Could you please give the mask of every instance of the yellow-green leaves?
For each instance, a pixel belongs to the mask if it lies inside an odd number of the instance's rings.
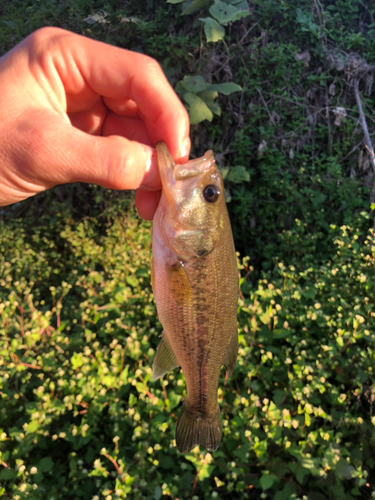
[[[265,471],[262,475],[260,479],[260,484],[263,490],[264,491],[272,487],[274,483],[278,480],[277,476],[276,476]]]
[[[231,22],[234,22],[244,17],[247,17],[250,13],[248,9],[248,2],[241,0],[230,0],[226,2],[223,2],[219,0],[215,0],[213,5],[209,9],[210,14],[221,24],[226,25]]]
[[[212,121],[214,113],[220,117],[221,111],[220,105],[215,101],[219,93],[227,96],[235,92],[243,91],[241,87],[233,82],[229,82],[218,84],[210,84],[205,82],[202,76],[197,75],[193,76],[185,76],[183,80],[179,81],[175,89],[182,97],[187,104],[190,118],[191,124],[197,124],[205,120]]]
[[[207,104],[201,97],[190,92],[184,93],[184,101],[188,104],[189,108],[190,123],[193,125],[201,122],[205,120],[212,121],[213,115],[212,111],[209,108]]]
[[[0,256],[8,280],[0,290],[0,368],[1,400],[0,459],[6,464],[0,472],[0,480],[17,495],[34,492],[34,484],[45,488],[59,500],[81,493],[82,500],[93,500],[93,491],[102,497],[143,499],[146,489],[150,497],[226,498],[228,492],[245,500],[250,490],[280,500],[289,500],[297,492],[310,490],[328,478],[331,498],[350,481],[360,489],[368,469],[375,418],[370,411],[374,360],[375,316],[370,292],[375,286],[374,250],[371,237],[364,241],[362,231],[348,225],[336,231],[336,252],[331,261],[319,266],[279,262],[259,280],[249,281],[249,258],[243,259],[239,313],[239,352],[236,370],[227,380],[225,391],[218,391],[222,409],[223,446],[212,454],[196,450],[184,457],[173,447],[176,411],[186,395],[181,373],[178,369],[151,383],[152,363],[161,330],[150,291],[150,224],[138,221],[133,211],[123,212],[120,204],[114,204],[114,216],[76,221],[68,214],[55,215],[54,261],[43,260],[51,242],[39,235],[50,231],[49,215],[39,221],[40,227],[18,221],[1,227],[0,243],[5,250]],[[186,83],[191,93],[210,92],[200,77]],[[25,254],[20,251],[29,235],[35,241]],[[247,174],[240,166],[231,168],[240,175]]]
[[[217,42],[223,39],[225,35],[225,29],[222,27],[246,17],[250,14],[247,1],[241,0],[229,0],[225,1],[215,0],[209,9],[209,13],[211,14],[212,18],[199,18],[204,24],[204,28],[207,42]]]
[[[225,35],[225,30],[215,19],[211,18],[200,18],[200,19],[204,24],[204,30],[207,42],[218,42],[218,41],[223,39]]]
[[[248,16],[250,13],[248,9],[248,2],[245,0],[215,0],[211,2],[208,0],[191,0],[184,3],[181,15],[189,15],[211,4],[208,10],[209,14],[213,17],[205,17],[200,19],[204,24],[204,29],[207,42],[211,42],[215,43],[221,40],[225,37],[225,31],[224,26],[237,21]],[[167,0],[167,3],[174,4],[182,3],[185,0]]]
[[[221,171],[225,180],[228,181],[232,182],[236,184],[239,184],[243,182],[249,182],[250,180],[250,175],[249,173],[244,166],[237,165],[232,167],[222,168]]]
[[[242,88],[238,85],[232,82],[227,82],[223,83],[215,84],[210,84],[207,89],[211,91],[213,91],[221,93],[224,95],[229,95],[235,92],[242,91]]]

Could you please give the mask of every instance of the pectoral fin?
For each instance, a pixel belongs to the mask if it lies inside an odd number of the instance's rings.
[[[238,352],[238,332],[236,331],[234,335],[232,337],[223,363],[226,369],[228,375],[231,375],[233,373],[236,363],[237,356]]]
[[[164,334],[162,334],[161,340],[157,348],[156,353],[153,364],[153,380],[156,381],[170,371],[179,366],[175,356]]]
[[[167,268],[169,284],[169,288],[172,295],[176,302],[180,305],[185,302],[192,299],[192,291],[188,276],[183,265],[179,261]]]

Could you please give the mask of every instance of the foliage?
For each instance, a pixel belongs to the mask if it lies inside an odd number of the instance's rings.
[[[191,125],[197,124],[205,120],[212,121],[214,113],[220,117],[221,111],[220,105],[215,100],[218,96],[218,94],[229,95],[242,90],[240,86],[231,82],[216,84],[207,84],[201,76],[194,76],[186,77],[185,75],[184,79],[178,82],[176,88],[176,92],[183,97],[183,99],[188,105],[190,121]]]
[[[239,309],[240,348],[237,369],[227,382],[222,377],[219,397],[223,415],[223,441],[218,451],[211,454],[197,449],[186,455],[179,454],[173,443],[179,403],[186,396],[183,378],[178,369],[154,384],[151,379],[151,366],[160,331],[150,286],[150,224],[137,220],[127,198],[119,198],[103,216],[78,220],[62,206],[52,202],[51,213],[36,220],[24,218],[0,225],[0,265],[2,270],[0,294],[0,379],[1,383],[0,476],[3,498],[25,499],[160,498],[210,498],[235,499],[260,498],[289,499],[352,499],[369,497],[374,472],[374,392],[375,324],[371,293],[375,285],[374,248],[372,234],[362,243],[361,219],[369,216],[363,213],[354,227],[332,228],[336,251],[333,260],[322,266],[308,265],[302,271],[279,262],[275,271],[267,274],[253,288],[244,276],[252,271],[246,258],[243,263]]]
[[[208,9],[209,13],[211,17],[202,18],[198,19],[204,23],[204,29],[207,42],[217,42],[224,39],[225,34],[225,30],[223,26],[225,26],[248,16],[250,13],[248,9],[248,2],[245,0],[214,0]],[[182,11],[182,15],[188,15],[200,10],[203,7],[207,7],[210,2],[207,0],[167,0],[167,3],[176,4],[184,2]]]
[[[363,145],[363,131],[358,122],[358,111],[353,88],[353,80],[359,82],[370,134],[374,134],[374,94],[372,90],[372,77],[375,67],[375,47],[372,35],[375,11],[356,2],[314,3],[300,1],[280,2],[250,2],[251,17],[232,25],[231,35],[221,53],[219,47],[208,54],[203,67],[212,78],[232,79],[245,90],[226,99],[221,117],[215,119],[218,123],[199,131],[201,146],[196,153],[201,155],[207,142],[212,141],[221,166],[227,169],[239,164],[244,166],[251,177],[251,184],[227,183],[229,207],[234,227],[236,246],[242,254],[250,255],[258,278],[260,269],[272,269],[275,256],[292,263],[302,258],[308,245],[314,244],[314,260],[323,262],[332,257],[335,245],[329,230],[330,225],[350,224],[353,216],[374,202],[374,173],[370,165],[369,154]],[[301,231],[296,219],[303,225],[304,237],[296,248],[289,245],[289,234]],[[343,33],[352,33],[353,45]]]
[[[0,493],[6,499],[151,499],[243,499],[256,498],[280,500],[366,499],[375,496],[374,429],[374,317],[371,293],[375,285],[373,218],[374,177],[359,122],[352,82],[358,82],[370,136],[375,135],[373,76],[375,61],[375,8],[371,3],[350,1],[252,0],[248,5],[250,15],[226,24],[214,15],[218,1],[193,1],[183,5],[183,16],[178,6],[152,0],[134,2],[90,0],[4,0],[0,5],[0,50],[1,54],[42,25],[55,25],[103,41],[149,54],[159,60],[170,82],[191,107],[198,97],[215,117],[192,127],[193,156],[199,156],[212,147],[223,174],[237,249],[245,256],[241,266],[241,298],[239,306],[240,351],[238,365],[231,379],[222,378],[219,397],[223,415],[224,438],[218,451],[212,454],[196,450],[184,456],[176,451],[173,441],[179,403],[185,396],[183,377],[177,370],[154,384],[151,380],[151,366],[160,331],[150,287],[150,224],[138,220],[128,198],[101,189],[79,186],[61,187],[15,207],[0,221]],[[206,44],[203,32],[213,38]],[[228,87],[239,92],[220,92]],[[240,2],[224,2],[238,7]]]
[[[304,228],[305,242],[313,242],[316,252],[314,258],[323,262],[332,257],[334,245],[328,226],[349,224],[353,215],[375,201],[374,176],[363,140],[363,132],[358,123],[358,111],[353,89],[353,81],[358,80],[370,135],[375,133],[372,76],[375,68],[374,7],[358,2],[314,2],[313,6],[305,0],[292,0],[288,2],[251,0],[248,7],[250,15],[227,23],[225,39],[212,44],[202,42],[202,22],[217,3],[203,0],[183,4],[182,13],[179,5],[149,0],[134,2],[79,0],[72,5],[69,0],[41,0],[37,2],[15,0],[4,3],[0,28],[0,52],[5,51],[37,27],[48,24],[60,26],[103,41],[149,54],[160,62],[168,78],[189,109],[192,123],[204,122],[192,127],[193,156],[202,155],[209,148],[213,149],[221,169],[229,172],[241,166],[247,171],[241,177],[228,173],[226,186],[237,249],[244,255],[250,255],[258,278],[262,269],[272,269],[274,256],[291,262],[303,254],[302,248],[292,248],[287,244],[289,232],[300,231],[294,220],[299,220]],[[224,1],[228,7],[244,10],[241,1]],[[229,83],[232,90],[244,89],[240,92],[219,93]],[[199,90],[190,86],[192,81],[200,82]]]

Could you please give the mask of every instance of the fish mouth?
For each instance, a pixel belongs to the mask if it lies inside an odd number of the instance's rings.
[[[164,191],[168,190],[175,185],[175,181],[173,173],[174,171],[175,165],[174,161],[169,152],[167,147],[163,142],[159,142],[156,146],[157,155],[159,172],[163,188]]]
[[[167,147],[163,142],[159,142],[156,146],[157,156],[160,176],[162,182],[163,190],[167,191],[174,187],[177,181],[182,181],[208,172],[216,168],[214,156],[211,150],[207,151],[203,157],[191,160],[184,164],[176,164],[170,154]]]

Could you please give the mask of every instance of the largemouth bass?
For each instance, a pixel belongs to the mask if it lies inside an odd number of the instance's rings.
[[[156,147],[160,174],[163,188],[160,202],[154,217],[153,228],[153,239],[152,284],[159,319],[164,329],[155,357],[153,367],[153,379],[158,379],[177,366],[181,366],[186,381],[187,397],[183,404],[176,427],[176,444],[180,452],[188,452],[198,444],[210,451],[215,451],[219,446],[222,434],[220,412],[217,396],[221,365],[225,366],[228,374],[232,373],[236,362],[238,347],[237,316],[238,276],[236,257],[231,228],[225,201],[223,181],[212,152],[208,151],[203,157],[181,165],[175,165],[164,143],[158,143]]]

